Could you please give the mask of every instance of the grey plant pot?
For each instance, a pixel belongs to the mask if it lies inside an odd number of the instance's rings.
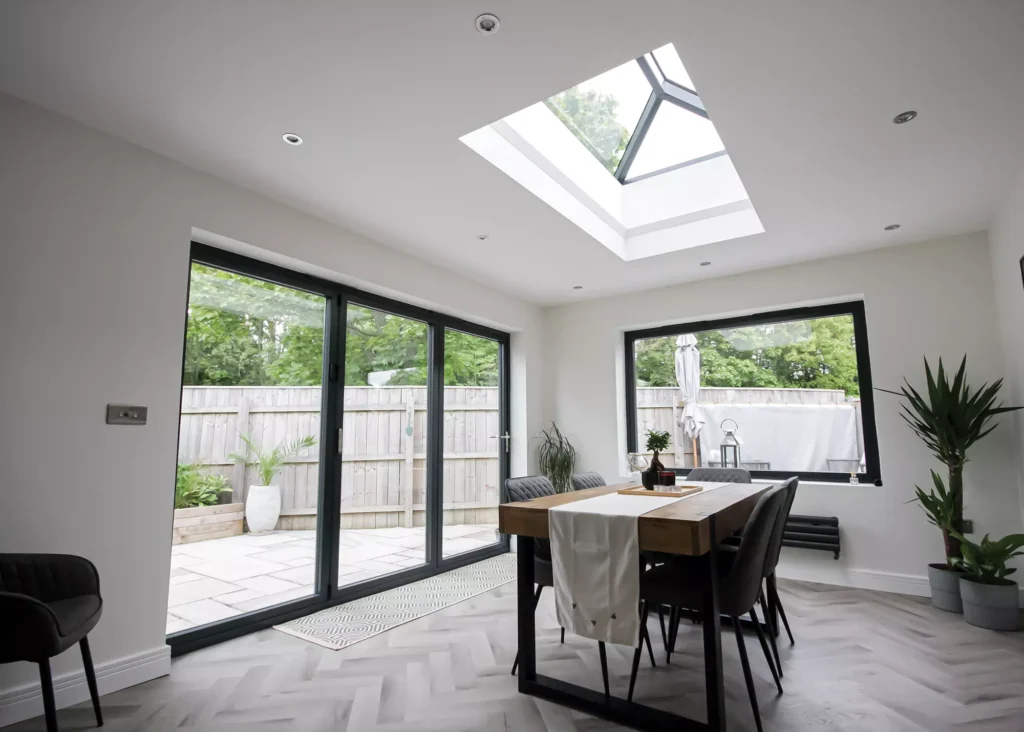
[[[1013,631],[1019,628],[1019,593],[1017,584],[995,585],[978,583],[961,577],[960,586],[964,617],[967,622],[976,626],[993,630]]]
[[[928,574],[931,591],[932,605],[938,609],[949,612],[956,613],[963,612],[961,597],[960,581],[961,573],[951,569],[945,564],[930,564],[928,568]]]

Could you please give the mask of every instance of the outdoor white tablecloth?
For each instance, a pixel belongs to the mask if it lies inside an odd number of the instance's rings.
[[[611,493],[551,508],[548,512],[556,613],[561,626],[578,635],[605,642],[635,646],[639,638],[639,594],[640,558],[637,523],[639,516],[697,494],[680,497],[632,496]],[[700,485],[706,491],[729,484],[725,483],[686,483],[686,485]]]

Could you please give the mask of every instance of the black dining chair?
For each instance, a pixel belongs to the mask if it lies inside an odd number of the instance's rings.
[[[686,477],[686,480],[698,482],[742,483],[747,484],[752,482],[749,470],[741,468],[725,467],[721,468],[703,467],[697,467],[692,469]]]
[[[0,663],[23,661],[35,663],[39,666],[47,732],[58,731],[52,676],[49,660],[77,643],[80,647],[86,677],[98,726],[104,726],[92,658],[87,636],[100,619],[102,608],[98,572],[91,562],[79,556],[52,554],[0,554]]]
[[[507,479],[505,484],[508,502],[518,502],[556,494],[555,489],[547,477],[541,475]],[[534,579],[537,586],[534,598],[534,611],[538,604],[544,587],[553,587],[553,575],[550,540],[538,538],[534,540]],[[606,649],[605,642],[598,642],[605,694],[610,694]],[[519,653],[517,652],[512,669],[512,676],[517,673]],[[653,667],[655,663],[653,653],[648,636],[647,645]],[[564,643],[566,630],[562,627],[560,642]]]
[[[746,523],[741,544],[729,561],[723,561],[719,569],[719,603],[722,614],[730,618],[734,629],[747,688],[758,732],[763,732],[752,675],[744,641],[740,617],[749,614],[780,694],[782,690],[755,607],[760,596],[763,571],[778,514],[783,510],[787,495],[783,486],[768,489],[760,498]],[[703,607],[703,593],[707,583],[708,562],[702,557],[681,557],[645,572],[640,579],[641,615],[645,615],[648,604],[655,603],[697,612]],[[632,700],[642,649],[639,645],[634,654],[628,697]]]
[[[573,490],[580,490],[605,486],[606,482],[602,476],[596,472],[579,472],[572,475]]]

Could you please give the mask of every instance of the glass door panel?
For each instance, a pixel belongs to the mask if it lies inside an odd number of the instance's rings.
[[[325,322],[328,301],[322,296],[195,262],[191,265],[176,480],[167,633],[183,632],[317,594],[316,582],[320,455]]]
[[[427,391],[429,329],[426,323],[350,302],[346,311],[341,484],[341,514],[338,585],[345,586],[426,564],[427,560]]]
[[[498,542],[498,509],[501,499],[503,453],[507,450],[508,437],[501,396],[501,345],[499,341],[447,328],[444,334],[444,372],[443,507],[441,553],[444,558],[491,546]]]

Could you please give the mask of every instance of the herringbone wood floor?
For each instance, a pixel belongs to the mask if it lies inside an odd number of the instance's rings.
[[[336,653],[270,629],[177,659],[170,676],[104,697],[107,728],[117,732],[189,729],[194,731],[255,730],[267,732],[304,730],[482,732],[494,730],[578,732],[619,729],[614,725],[518,694],[510,669],[515,651],[515,584],[510,584]],[[755,638],[747,638],[766,730],[789,732],[800,730],[1023,732],[1024,723],[1024,634],[999,634],[976,629],[916,598],[784,581],[779,586],[797,638],[795,647],[781,639],[785,694],[778,697]],[[655,670],[644,659],[637,688],[637,699],[703,718],[702,648],[700,628],[684,623],[670,667],[659,651]],[[549,590],[538,607],[538,671],[599,689],[600,671],[596,643],[569,636],[561,646]],[[729,630],[723,638],[730,730],[754,730],[733,636]],[[626,696],[631,650],[608,646],[614,694]],[[88,704],[59,712],[62,731],[88,729],[93,723]],[[41,719],[9,727],[8,732],[42,731]],[[658,648],[660,633],[653,618],[650,630]]]

